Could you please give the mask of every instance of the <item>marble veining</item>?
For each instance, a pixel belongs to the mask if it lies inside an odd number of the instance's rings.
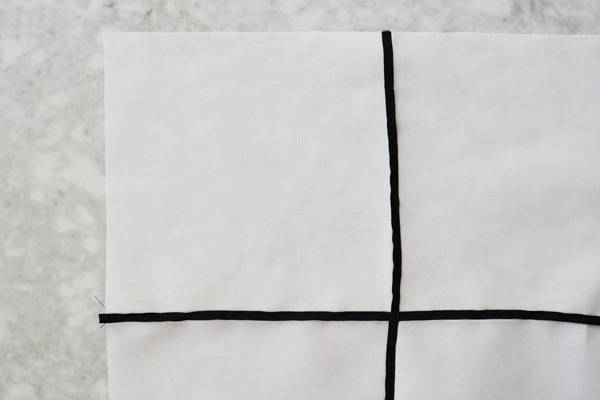
[[[0,399],[107,399],[107,389],[104,329],[98,326],[96,314],[103,308],[96,298],[103,300],[105,251],[103,99],[103,64],[102,33],[106,31],[183,31],[373,30],[513,32],[524,33],[600,33],[600,3],[594,0],[406,0],[402,1],[212,0],[165,1],[115,0],[3,0],[0,7]]]

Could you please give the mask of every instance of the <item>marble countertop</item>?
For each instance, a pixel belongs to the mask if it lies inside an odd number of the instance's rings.
[[[104,330],[97,324],[97,314],[102,311],[105,255],[103,96],[103,62],[102,33],[106,31],[186,31],[357,30],[456,31],[542,33],[600,33],[600,2],[575,0],[479,0],[335,1],[217,0],[173,1],[68,0],[59,2],[44,0],[4,0],[0,5],[0,317],[0,399],[107,399],[107,386]]]

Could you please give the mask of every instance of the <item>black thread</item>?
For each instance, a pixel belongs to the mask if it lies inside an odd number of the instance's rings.
[[[205,311],[183,312],[148,313],[110,314],[99,314],[100,323],[135,322],[158,322],[175,321],[198,320],[245,320],[268,321],[383,321],[388,321],[390,317],[390,313],[384,311],[380,312],[374,311],[343,311],[339,312],[321,311],[241,311],[219,310],[209,310]]]
[[[393,52],[391,33],[387,31],[382,32],[384,67],[384,80],[386,104],[387,126],[389,155],[390,175],[390,198],[393,253],[392,307],[391,308],[393,313],[399,311],[400,299],[400,286],[402,271],[402,259],[399,205],[399,184],[397,132],[395,110],[394,79]]]
[[[398,313],[400,304],[400,288],[402,269],[402,261],[399,206],[398,145],[396,119],[394,85],[393,47],[391,31],[382,31],[382,38],[384,73],[384,82],[389,156],[390,174],[390,199],[393,251],[392,296],[391,313]],[[394,400],[396,344],[398,331],[398,320],[392,319],[389,321],[386,354],[385,400]]]
[[[103,324],[127,322],[158,322],[200,320],[227,320],[284,321],[382,321],[399,322],[422,321],[451,320],[534,320],[571,323],[600,326],[600,316],[586,314],[508,309],[491,309],[487,310],[445,310],[403,311],[396,313],[382,311],[342,311],[338,312],[326,311],[248,311],[226,310],[212,310],[188,312],[127,313],[109,313],[99,314],[99,322]]]
[[[405,311],[399,313],[399,321],[421,321],[444,320],[509,320],[513,319],[524,320],[533,320],[571,323],[600,326],[600,316],[594,315],[548,311],[539,311],[508,309],[491,309],[487,310],[440,310],[418,311]]]
[[[398,333],[398,328],[399,324],[397,319],[390,319],[388,325],[388,329],[386,351],[386,360],[385,383],[385,400],[394,400],[395,382],[395,371],[396,345]]]

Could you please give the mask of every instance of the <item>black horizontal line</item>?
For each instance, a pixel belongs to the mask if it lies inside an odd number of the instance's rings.
[[[400,312],[399,321],[419,321],[442,320],[487,320],[494,319],[503,320],[512,319],[549,321],[574,323],[600,326],[600,316],[583,314],[548,311],[514,310],[516,309],[490,309],[486,310],[440,310],[418,311],[408,311]]]
[[[173,321],[198,320],[246,320],[269,321],[308,321],[312,320],[319,321],[388,321],[390,312],[364,311],[344,311],[340,312],[324,311],[241,311],[219,310],[208,310],[206,311],[182,312],[146,313],[114,314],[100,314],[100,323],[131,322],[150,322]]]
[[[547,311],[514,310],[508,309],[494,309],[490,310],[438,310],[416,311],[402,311],[395,313],[383,311],[249,311],[223,310],[212,310],[188,312],[160,312],[138,313],[105,313],[99,315],[99,323],[140,322],[172,322],[192,320],[246,320],[269,321],[406,321],[459,320],[488,320],[493,319],[504,320],[509,319],[532,320],[563,322],[600,326],[600,316],[593,315]]]

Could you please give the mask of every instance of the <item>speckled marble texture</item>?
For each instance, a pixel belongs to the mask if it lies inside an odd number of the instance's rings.
[[[105,333],[97,323],[97,314],[102,308],[95,296],[102,300],[104,289],[105,236],[103,138],[103,66],[102,31],[300,30],[370,30],[463,31],[539,33],[600,33],[600,2],[595,0],[579,1],[518,0],[398,1],[337,1],[214,0],[210,1],[4,0],[0,4],[0,391],[0,399],[106,399]]]

